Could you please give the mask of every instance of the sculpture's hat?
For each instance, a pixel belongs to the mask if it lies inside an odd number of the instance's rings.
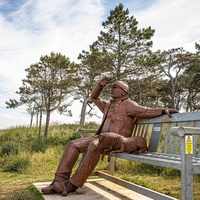
[[[125,91],[127,94],[129,91],[129,87],[127,83],[122,81],[116,81],[111,85],[114,86],[115,85],[119,87]]]

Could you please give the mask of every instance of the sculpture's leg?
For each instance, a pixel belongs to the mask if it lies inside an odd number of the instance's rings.
[[[53,184],[58,181],[64,181],[70,178],[70,177],[72,170],[73,165],[74,165],[78,158],[79,154],[79,153],[78,149],[74,146],[73,142],[68,142],[68,143],[62,156],[60,160],[59,164],[57,168],[53,182],[48,186],[44,188],[42,188],[42,192],[45,194],[52,194],[57,192],[53,189]]]
[[[77,188],[82,186],[85,182],[97,164],[100,157],[100,149],[98,143],[99,143],[99,139],[98,138],[92,141],[91,141],[88,147],[88,149],[85,155],[81,161],[79,166],[75,173],[68,181],[56,182],[53,184],[53,188],[57,193],[61,193],[64,197],[65,196],[70,192],[72,192],[76,190]]]
[[[98,138],[94,140],[90,143],[90,144],[86,153],[79,166],[74,175],[70,178],[70,182],[74,185],[78,187],[81,187],[85,182],[89,176],[90,175],[97,164],[99,160],[101,152],[101,148],[99,148],[99,140]]]
[[[49,186],[42,189],[42,192],[45,194],[51,194],[56,193],[56,192],[53,187],[53,184],[55,184],[55,182],[62,182],[68,180],[70,177],[72,170],[73,167],[78,158],[80,152],[84,152],[86,151],[89,144],[95,137],[89,137],[87,138],[79,139],[68,142],[68,143],[63,154],[61,158],[55,174],[55,177],[53,181]]]
[[[63,180],[69,179],[72,171],[72,169],[74,165],[78,158],[80,152],[79,152],[78,148],[74,145],[73,141],[69,141],[67,145],[61,158],[55,174],[55,177],[58,179],[65,179]]]

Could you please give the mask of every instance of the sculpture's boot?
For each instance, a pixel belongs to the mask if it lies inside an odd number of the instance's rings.
[[[46,195],[50,194],[54,194],[57,192],[53,189],[53,185],[55,182],[59,182],[64,181],[69,179],[71,173],[65,173],[65,177],[69,177],[67,179],[63,177],[60,177],[56,175],[55,176],[54,180],[52,181],[50,185],[41,189],[41,190],[43,194],[48,194]]]
[[[81,161],[81,162],[78,168],[75,173],[68,181],[56,182],[53,184],[53,188],[56,192],[61,194],[65,197],[68,193],[76,191],[78,187],[81,187],[85,182],[97,164],[99,160],[100,156],[99,140],[98,139],[94,139],[89,145],[87,152]]]
[[[47,194],[48,195],[49,194],[53,194],[57,192],[53,189],[53,186],[54,180],[50,185],[41,189],[41,190],[43,194]]]
[[[60,182],[56,182],[53,184],[53,188],[57,193],[61,193],[63,195],[61,196],[66,196],[68,193],[76,191],[78,187],[74,186],[70,181],[71,180],[68,180]]]
[[[50,185],[46,187],[41,190],[44,194],[52,194],[57,192],[53,189],[53,184],[56,182],[62,182],[68,180],[70,177],[72,170],[73,167],[78,158],[79,154],[79,151],[73,143],[74,142],[68,142],[68,143],[63,154],[61,158],[57,169],[55,174],[55,178],[54,179]]]

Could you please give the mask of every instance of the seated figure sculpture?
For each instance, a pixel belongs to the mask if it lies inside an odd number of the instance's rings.
[[[107,77],[103,77],[97,84],[94,88],[91,94],[91,99],[94,103],[100,110],[103,114],[102,124],[96,134],[96,135],[89,137],[73,140],[68,142],[58,165],[55,175],[54,179],[50,185],[42,189],[43,194],[48,194],[59,193],[65,197],[68,193],[76,191],[78,187],[82,187],[85,182],[97,164],[103,151],[107,147],[100,144],[100,139],[102,143],[102,138],[100,138],[101,133],[113,133],[118,134],[126,138],[131,137],[134,126],[136,122],[136,117],[143,118],[149,118],[156,117],[165,114],[167,114],[170,118],[172,113],[177,113],[178,111],[174,109],[164,108],[150,108],[142,106],[133,101],[128,98],[129,88],[128,83],[121,81],[116,81],[112,83],[111,90],[111,95],[112,99],[109,103],[100,98],[100,94],[103,89],[107,84],[112,82],[111,78]],[[72,169],[78,158],[80,153],[85,153],[85,154],[78,167],[75,173],[71,177]],[[112,151],[119,150],[119,144],[112,146]]]

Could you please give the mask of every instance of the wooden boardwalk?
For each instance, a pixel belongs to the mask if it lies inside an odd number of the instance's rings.
[[[66,200],[64,199],[71,200],[92,200],[96,199],[101,200],[146,200],[153,200],[140,194],[128,189],[123,187],[104,179],[88,179],[87,181],[82,188],[78,188],[77,192],[70,193],[65,197],[62,196],[58,194],[48,195],[43,195],[44,200]],[[35,187],[41,192],[41,188],[42,188],[49,185],[51,183],[47,182],[41,183],[34,183]]]

